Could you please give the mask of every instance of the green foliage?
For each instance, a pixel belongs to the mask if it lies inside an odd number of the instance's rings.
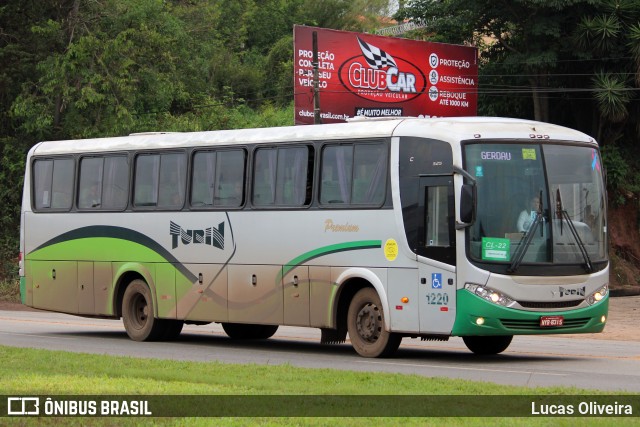
[[[593,136],[605,147],[617,145],[628,155],[612,165],[617,194],[639,191],[633,180],[626,174],[626,170],[638,170],[629,162],[636,157],[640,135],[640,100],[637,95],[640,84],[640,0],[499,0],[490,2],[461,0],[408,0],[396,16],[400,19],[424,20],[429,26],[417,32],[429,40],[459,43],[465,42],[478,46],[481,56],[480,69],[479,114],[515,116],[553,122],[575,128]],[[617,159],[612,151],[609,159]]]
[[[2,197],[0,208],[0,260],[14,259],[18,251],[20,192],[26,152],[36,141],[118,135],[144,131],[172,130],[189,131],[292,123],[293,80],[292,25],[297,24],[369,32],[384,25],[390,2],[386,0],[191,0],[187,1],[141,0],[49,0],[5,0],[0,7],[0,186]],[[481,48],[480,114],[539,118],[575,127],[597,137],[604,145],[636,143],[640,134],[640,108],[635,91],[640,83],[640,0],[498,0],[493,2],[460,0],[407,0],[397,15],[399,19],[425,19],[430,25],[424,30],[414,32],[413,36],[450,43],[473,43]],[[0,277],[15,273],[15,262],[1,261]],[[590,100],[584,100],[586,89],[594,89]],[[572,90],[582,90],[577,97]]]
[[[178,1],[150,0],[103,0],[99,2],[82,0],[5,0],[0,7],[0,163],[0,227],[0,278],[15,276],[17,267],[19,219],[24,162],[27,151],[36,141],[121,135],[144,131],[194,131],[293,124],[292,98],[293,81],[292,24],[318,24],[340,29],[363,29],[374,24],[376,13],[386,7],[386,0],[364,1],[332,0],[332,8],[313,0],[200,0]]]
[[[6,280],[0,280],[0,301],[5,301],[9,302],[18,303],[21,301],[20,298],[19,284],[18,280],[12,279],[8,279]]]
[[[614,123],[620,122],[627,118],[628,114],[627,107],[631,98],[631,92],[629,91],[624,78],[618,75],[614,75],[609,73],[598,73],[593,78],[594,86],[596,90],[594,96],[598,104],[600,115],[605,119]]]
[[[14,138],[0,138],[0,199],[2,203],[0,207],[0,250],[0,281],[8,277],[16,277],[18,268],[19,244],[18,238],[23,176],[24,172],[24,161],[26,153],[24,145]]]
[[[640,177],[636,172],[640,166],[635,157],[630,155],[631,150],[627,147],[621,147],[614,145],[610,145],[602,148],[602,159],[604,167],[606,171],[607,186],[609,193],[609,199],[616,205],[624,205],[631,195],[640,191]]]

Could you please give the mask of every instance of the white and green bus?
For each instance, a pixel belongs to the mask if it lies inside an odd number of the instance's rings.
[[[232,339],[267,339],[282,325],[320,328],[323,343],[349,342],[364,357],[388,356],[397,349],[403,337],[442,340],[458,335],[475,354],[496,354],[506,349],[515,335],[602,332],[608,309],[608,261],[605,187],[598,145],[590,136],[560,126],[523,120],[488,118],[366,120],[342,124],[184,133],[150,133],[110,138],[41,142],[28,153],[23,196],[20,243],[20,288],[23,305],[87,317],[122,318],[127,333],[134,341],[167,340],[177,337],[185,324],[220,323]]]

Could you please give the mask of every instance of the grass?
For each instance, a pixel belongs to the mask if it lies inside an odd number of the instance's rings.
[[[71,399],[80,399],[84,396],[111,395],[121,399],[123,395],[142,396],[159,395],[165,404],[178,406],[202,404],[198,397],[181,399],[175,395],[201,396],[208,405],[241,395],[248,414],[263,411],[251,405],[277,405],[274,410],[278,415],[280,408],[292,408],[324,395],[331,399],[337,413],[351,402],[380,410],[381,402],[405,404],[398,395],[439,396],[450,402],[454,409],[478,396],[497,395],[495,403],[502,406],[532,396],[550,396],[554,399],[599,393],[571,388],[526,388],[444,378],[427,378],[415,375],[338,371],[327,369],[308,369],[289,366],[241,365],[134,358],[8,347],[0,346],[0,391],[5,396],[46,396],[69,395]],[[250,417],[238,416],[218,418],[192,417],[153,417],[149,418],[121,417],[24,417],[0,418],[0,425],[110,426],[135,425],[207,426],[212,425],[235,426],[287,426],[292,425],[333,426],[408,425],[485,426],[488,418],[473,417],[420,418],[416,417],[327,417],[323,415],[314,417]],[[609,426],[612,420],[605,418],[515,418],[491,418],[491,424],[497,426],[577,426]],[[0,301],[20,302],[18,281],[1,281],[0,286]],[[634,418],[617,418],[616,423],[635,426]],[[373,395],[364,404],[360,398],[364,395]],[[302,411],[294,410],[296,416]]]
[[[0,281],[0,301],[15,302],[20,302],[19,280],[10,280],[6,279]]]
[[[245,405],[278,404],[284,409],[289,405],[299,405],[320,395],[339,400],[333,402],[337,405],[350,405],[350,395],[372,395],[369,404],[376,406],[399,395],[441,395],[453,405],[464,404],[486,395],[499,395],[495,400],[500,404],[509,405],[509,395],[514,399],[534,395],[563,397],[595,393],[573,388],[526,388],[444,378],[426,378],[421,376],[299,368],[286,365],[271,366],[261,365],[237,365],[214,362],[194,362],[133,358],[6,347],[0,346],[0,383],[3,394],[11,396],[40,395],[119,395],[196,395],[205,396],[210,405],[232,396],[257,396],[240,402]],[[241,426],[336,425],[358,426],[363,425],[486,425],[486,419],[478,417],[426,418],[398,417],[375,418],[331,417],[237,417],[220,418],[110,418],[106,417],[50,418],[1,418],[0,424],[23,425],[87,425],[91,426],[132,425],[213,425]],[[510,418],[491,418],[491,423],[497,426],[508,425],[610,425],[611,420],[598,418]],[[173,396],[164,402],[170,405],[184,405],[183,401]],[[633,424],[633,418],[616,419],[616,423]],[[255,412],[256,407],[247,407],[247,413]],[[381,400],[380,395],[391,396]]]

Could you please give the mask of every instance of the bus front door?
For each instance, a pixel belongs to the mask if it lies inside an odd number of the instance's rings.
[[[452,329],[455,318],[455,301],[456,295],[454,209],[453,176],[431,176],[420,178],[419,212],[422,219],[419,228],[418,249],[420,300],[420,332],[424,334],[449,335]]]

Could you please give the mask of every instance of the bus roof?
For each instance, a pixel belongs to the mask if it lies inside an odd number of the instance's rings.
[[[374,119],[356,120],[348,123],[230,130],[191,132],[146,132],[127,136],[42,142],[33,147],[32,154],[43,155],[153,149],[242,144],[351,139],[356,138],[372,138],[396,136],[421,136],[453,142],[456,141],[478,139],[544,139],[577,141],[595,143],[594,139],[583,133],[557,125],[520,119],[481,117],[453,117],[449,118],[405,118],[378,120]]]

